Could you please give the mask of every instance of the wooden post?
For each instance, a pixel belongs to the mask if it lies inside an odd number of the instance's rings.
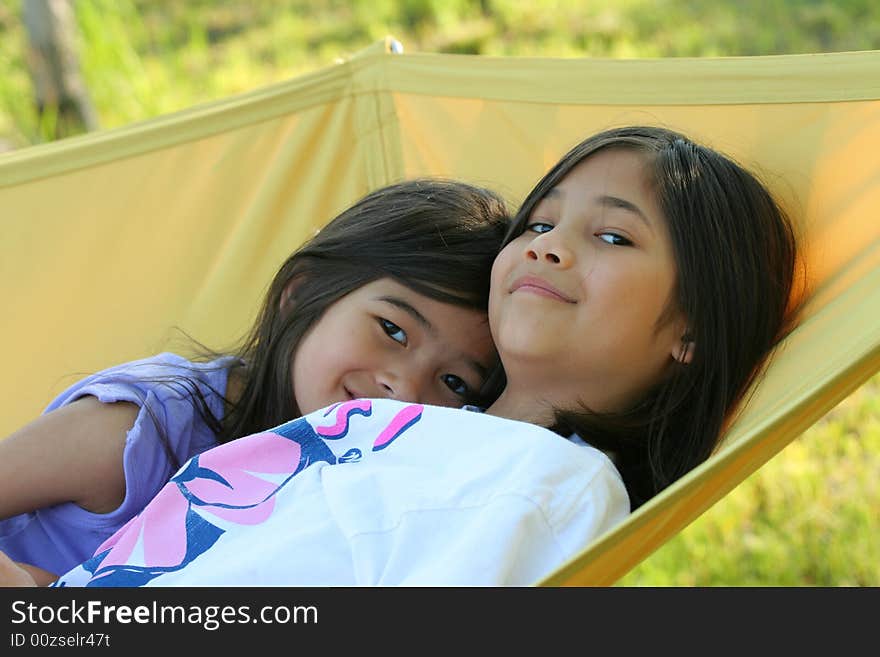
[[[54,112],[56,117],[52,138],[57,139],[98,128],[98,120],[81,77],[75,47],[76,22],[69,0],[22,0],[23,18],[28,36],[28,64],[35,91],[35,99],[41,118],[48,112]]]

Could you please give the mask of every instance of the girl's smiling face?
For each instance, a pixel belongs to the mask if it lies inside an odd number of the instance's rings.
[[[645,157],[633,150],[613,148],[599,151],[577,164],[534,208],[523,232],[503,249],[493,265],[489,311],[491,329],[508,378],[508,388],[490,412],[546,423],[550,405],[575,410],[581,401],[594,411],[622,410],[662,377],[672,359],[687,360],[681,344],[687,327],[681,313],[664,314],[674,295],[676,267],[668,230],[645,171]]]
[[[392,398],[404,401],[456,407],[474,400],[494,359],[495,353],[485,313],[431,299],[389,278],[381,278],[357,289],[330,306],[303,338],[293,359],[292,374],[295,399],[302,415],[336,402],[362,397]]]

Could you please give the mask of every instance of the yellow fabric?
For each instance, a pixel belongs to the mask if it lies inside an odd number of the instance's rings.
[[[785,345],[718,454],[668,489],[539,585],[611,584],[759,467],[880,368],[880,75],[880,52],[738,58],[646,60],[572,60],[389,53],[385,41],[347,61],[276,86],[128,127],[0,156],[0,283],[4,309],[0,340],[4,346],[0,435],[6,435],[39,413],[52,396],[85,373],[176,346],[175,325],[211,347],[229,347],[250,324],[268,282],[283,258],[315,229],[368,190],[400,178],[421,175],[451,175],[499,189],[515,207],[541,174],[572,145],[596,130],[629,123],[658,124],[677,129],[726,152],[762,175],[794,216],[803,235],[810,293],[803,321]]]

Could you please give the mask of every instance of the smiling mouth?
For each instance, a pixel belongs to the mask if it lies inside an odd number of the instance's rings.
[[[511,287],[510,293],[521,291],[567,303],[572,304],[576,303],[576,300],[568,296],[547,282],[536,277],[527,276],[517,280]]]

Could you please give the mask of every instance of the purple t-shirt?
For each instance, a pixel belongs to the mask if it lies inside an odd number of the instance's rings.
[[[0,521],[0,549],[14,560],[32,564],[56,574],[63,573],[91,556],[97,547],[143,509],[175,472],[155,423],[160,425],[179,464],[217,444],[214,434],[196,409],[186,388],[168,379],[172,377],[186,377],[198,387],[215,418],[222,418],[230,356],[208,363],[194,363],[172,353],[163,353],[153,357],[116,366],[90,376],[71,386],[52,401],[44,412],[49,412],[84,396],[94,396],[104,403],[127,401],[140,405],[140,411],[126,438],[123,459],[126,487],[125,499],[117,509],[107,514],[94,514],[73,503],[64,503]]]

